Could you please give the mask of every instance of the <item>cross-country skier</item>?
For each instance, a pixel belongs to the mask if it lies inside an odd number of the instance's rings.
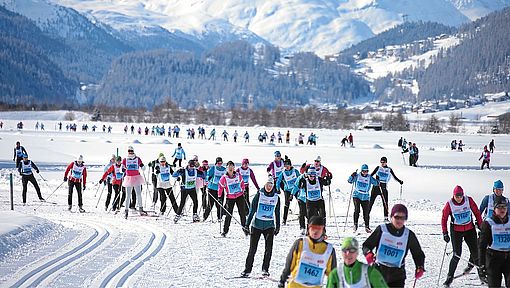
[[[453,191],[453,197],[447,201],[443,209],[441,222],[444,241],[448,243],[451,239],[454,254],[450,262],[449,268],[446,280],[443,284],[445,287],[449,287],[453,281],[455,271],[462,253],[462,243],[464,239],[469,248],[470,254],[469,258],[471,263],[478,263],[477,236],[475,226],[472,219],[474,214],[478,228],[481,226],[482,220],[480,212],[474,200],[469,196],[465,196],[461,186],[456,186]],[[464,270],[464,274],[468,273],[473,269],[473,265],[469,264]],[[452,240],[450,237],[447,226],[448,218],[450,218],[450,229]]]
[[[207,191],[207,183],[206,179],[204,179],[202,185],[201,189],[200,187],[202,198],[202,208],[204,212],[207,207],[207,198],[208,200]],[[198,166],[198,170],[203,172],[204,176],[205,174],[207,179],[207,172],[209,169],[209,167],[208,160],[204,160],[203,159],[202,164],[199,168]]]
[[[491,139],[490,143],[489,144],[489,149],[490,153],[494,153],[495,144],[494,143],[494,139]]]
[[[122,156],[117,156],[113,165],[109,167],[107,171],[106,170],[101,179],[99,180],[99,184],[103,184],[101,183],[105,181],[110,174],[111,176],[111,184],[114,191],[114,200],[112,206],[112,211],[119,211],[121,202],[120,195],[122,180],[124,176],[125,171],[125,167],[122,166]],[[106,210],[108,207],[109,201],[106,205]]]
[[[105,203],[105,211],[107,211],[110,203],[113,190],[112,179],[113,175],[112,170],[107,176],[105,182],[104,180],[104,185],[107,185],[107,195]],[[105,165],[104,170],[103,172],[107,172],[111,166],[112,167],[115,163],[116,159],[116,157],[113,153],[112,155],[109,162],[109,163]]]
[[[375,264],[389,287],[404,287],[406,278],[405,263],[405,258],[410,249],[415,265],[415,279],[419,279],[423,276],[424,272],[425,255],[414,232],[403,225],[408,218],[408,209],[402,204],[397,204],[393,206],[390,214],[391,222],[386,224],[382,224],[376,228],[363,244],[363,252],[369,265]]]
[[[370,266],[357,260],[359,248],[358,241],[352,237],[347,237],[343,239],[341,246],[343,263],[333,270],[328,277],[327,288],[357,287],[364,288],[374,287],[383,288],[388,287],[384,279],[375,266]]]
[[[223,203],[223,199],[220,200],[218,197],[218,185],[220,178],[226,173],[226,167],[222,166],[223,162],[222,157],[217,157],[215,161],[215,165],[209,168],[207,172],[207,180],[208,184],[207,188],[208,198],[208,203],[207,208],[204,212],[203,220],[205,221],[209,215],[212,210],[213,206],[216,206],[217,211],[217,215],[218,221],[221,221],[222,212],[221,203]]]
[[[365,224],[365,229],[366,233],[371,233],[372,231],[369,226],[369,211],[370,197],[369,193],[371,185],[378,186],[378,181],[370,175],[368,174],[369,170],[367,163],[361,166],[361,173],[354,172],[350,175],[347,181],[354,185],[353,200],[353,204],[355,209],[353,217],[354,221],[353,231],[356,232],[358,227],[358,222],[360,211],[360,205],[363,210],[363,216]]]
[[[182,212],[186,203],[187,198],[188,194],[192,200],[193,204],[193,222],[199,222],[200,219],[197,213],[198,211],[198,199],[196,186],[197,178],[206,178],[203,172],[198,170],[195,166],[195,160],[189,160],[186,168],[181,168],[172,174],[173,177],[178,177],[178,181],[181,180],[181,197],[180,204],[175,217],[174,222],[177,223],[182,216]]]
[[[186,155],[184,150],[182,147],[181,143],[178,143],[178,147],[175,149],[173,155],[170,157],[175,157],[173,161],[173,166],[176,167],[176,163],[179,162],[179,167],[182,167],[182,161],[183,159],[186,160]]]
[[[275,151],[274,154],[275,159],[267,166],[266,171],[269,173],[271,173],[276,183],[276,180],[280,175],[284,169],[284,162],[281,158],[281,152],[279,151]]]
[[[213,128],[210,133],[210,135],[208,139],[209,140],[211,140],[211,137],[214,142],[215,140],[215,135],[216,131],[215,128]]]
[[[262,276],[269,277],[269,267],[272,254],[274,236],[278,235],[280,228],[280,201],[279,196],[276,192],[276,188],[272,176],[269,176],[267,181],[263,188],[258,190],[251,204],[250,212],[247,218],[246,224],[243,229],[246,234],[250,234],[250,246],[244,270],[241,274],[242,277],[248,277],[252,270],[255,254],[257,250],[259,240],[261,235],[263,235],[265,242],[265,249],[262,267]],[[252,224],[251,231],[250,230],[250,224]]]
[[[37,194],[40,201],[45,201],[41,194],[40,188],[35,178],[32,170],[36,170],[34,171],[39,174],[39,170],[35,163],[28,159],[28,155],[23,153],[22,157],[23,159],[18,167],[18,171],[22,178],[22,195],[23,205],[26,205],[26,200],[27,188],[28,182],[32,183],[35,189]]]
[[[249,193],[249,186],[250,178],[253,183],[257,191],[261,189],[260,188],[256,180],[255,175],[253,171],[249,166],[249,159],[245,158],[242,160],[242,164],[241,167],[237,168],[236,172],[238,172],[242,177],[245,184],[244,195],[246,205],[244,210],[248,212],[250,204]]]
[[[389,200],[388,195],[387,184],[392,176],[401,186],[404,182],[398,178],[395,174],[393,170],[387,164],[387,157],[382,156],[380,160],[381,165],[376,167],[372,172],[371,175],[372,176],[376,175],[376,178],[379,182],[379,186],[373,186],[371,193],[369,207],[369,215],[371,211],[376,199],[380,195],[383,201],[383,206],[384,220],[387,224],[389,222],[388,215],[388,210]]]
[[[329,186],[331,182],[332,177],[332,173],[326,167],[322,165],[320,156],[319,157],[318,155],[314,161],[314,165],[317,175],[324,180],[324,184],[325,186]],[[300,173],[302,174],[306,172],[311,165],[312,164],[306,164],[306,162],[301,166]]]
[[[307,217],[309,221],[315,215],[319,216],[323,218],[323,223],[326,223],[326,213],[325,206],[323,198],[323,178],[318,177],[314,167],[310,167],[304,177],[300,179],[297,185],[297,189],[303,189],[306,196]]]
[[[248,142],[249,144],[249,139],[250,137],[248,131],[246,131],[244,135],[245,142],[243,143],[247,143]]]
[[[277,191],[281,189],[284,191],[285,201],[284,212],[283,217],[283,221],[282,225],[286,225],[290,204],[292,200],[293,196],[293,192],[295,188],[297,179],[300,175],[299,171],[293,167],[290,159],[285,155],[284,166],[285,164],[285,170],[280,175],[277,179],[276,186]]]
[[[16,168],[20,167],[19,166],[20,161],[21,162],[23,158],[23,154],[29,155],[28,154],[26,150],[23,146],[21,146],[19,141],[17,141],[14,150],[14,155],[13,160],[16,164]]]
[[[148,214],[143,209],[141,191],[141,187],[145,182],[144,178],[139,171],[140,167],[145,172],[145,167],[141,159],[136,155],[132,146],[129,146],[127,150],[128,152],[127,158],[122,159],[122,164],[126,169],[126,173],[123,180],[122,184],[126,189],[127,196],[125,206],[125,217],[127,220],[130,203],[132,190],[134,188],[136,195],[137,203],[139,214],[143,216]]]
[[[235,171],[235,165],[233,161],[228,161],[227,166],[227,170],[225,174],[220,178],[218,185],[218,198],[222,199],[223,192],[225,192],[226,198],[226,209],[228,213],[226,213],[225,220],[223,228],[222,236],[225,237],[228,232],[232,216],[234,205],[236,205],[238,210],[242,227],[244,227],[246,222],[246,214],[245,207],[246,205],[244,197],[244,188],[245,184],[241,175]]]
[[[324,280],[324,276],[329,276],[332,270],[337,267],[337,259],[334,246],[324,240],[325,226],[324,218],[319,216],[315,216],[310,219],[308,226],[308,236],[297,239],[292,246],[287,256],[284,269],[282,273],[278,287],[285,287],[285,283],[289,281],[287,287],[291,288],[304,287],[322,287]]]
[[[65,171],[64,176],[64,181],[68,183],[69,190],[68,191],[68,210],[70,211],[72,208],[72,201],[73,187],[77,190],[79,211],[79,212],[84,213],[82,198],[82,184],[85,191],[86,187],[87,170],[84,164],[82,154],[77,159],[68,165]]]
[[[490,169],[490,159],[491,153],[488,149],[487,146],[484,146],[484,150],[479,158],[479,160],[482,160],[481,169],[482,170],[483,170],[485,165],[487,165],[487,168]]]
[[[302,181],[301,179],[305,177],[306,173],[305,174],[301,174],[296,180],[292,194],[297,200],[298,202],[299,210],[299,214],[298,219],[300,227],[301,233],[304,236],[306,233],[306,225],[305,218],[308,219],[306,204],[307,198],[306,189],[299,189],[298,184]]]
[[[221,135],[223,136],[223,141],[227,141],[228,143],[228,135],[229,135],[227,131],[225,130],[224,130]]]
[[[157,187],[158,179],[155,168],[159,165],[159,161],[161,157],[164,157],[164,153],[161,152],[156,159],[149,162],[148,165],[151,170],[151,180],[153,187],[153,195],[152,202],[153,210],[158,200],[158,196],[160,193]],[[166,162],[166,157],[165,159],[165,164]],[[172,172],[173,174],[173,169]]]
[[[510,287],[510,224],[508,216],[508,199],[503,196],[498,196],[494,202],[494,211],[492,217],[486,219],[482,225],[480,235],[479,243],[480,265],[483,275],[487,277],[489,287],[501,287],[503,276],[505,281],[505,287]]]
[[[233,139],[235,144],[237,141],[238,133],[236,129],[233,135]]]
[[[480,205],[479,209],[481,214],[483,215],[483,219],[489,218],[493,217],[492,216],[494,205],[494,201],[498,196],[502,196],[502,195],[504,191],[504,186],[502,180],[498,180],[494,182],[493,187],[493,193],[485,196],[484,197],[481,202]]]
[[[173,209],[176,214],[178,213],[178,206],[173,192],[173,188],[170,182],[170,178],[174,172],[171,165],[166,162],[166,158],[164,156],[160,156],[158,160],[159,163],[155,166],[155,172],[157,179],[156,187],[159,194],[160,202],[161,202],[160,209],[160,215],[164,215],[166,211],[166,205],[167,195],[171,203]]]

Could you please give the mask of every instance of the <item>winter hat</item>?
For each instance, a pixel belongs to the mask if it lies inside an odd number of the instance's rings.
[[[408,216],[408,211],[405,205],[401,204],[395,204],[392,209],[391,212],[390,217],[392,217],[397,213],[401,213],[405,215],[405,219],[407,220]]]
[[[198,156],[197,155],[193,155],[192,160],[198,161]]]
[[[325,226],[325,221],[323,217],[316,215],[315,215],[310,218],[308,225]]]
[[[341,249],[344,250],[356,249],[357,251],[359,248],[359,244],[357,240],[353,237],[347,237],[345,238],[344,238],[341,245]]]
[[[497,196],[494,201],[494,206],[492,207],[496,208],[496,207],[501,205],[508,206],[508,201],[506,197],[502,196]]]
[[[284,165],[287,165],[292,166],[292,162],[291,161],[287,156],[284,161]]]
[[[281,152],[279,151],[275,151],[274,154],[275,157],[281,157]]]
[[[164,162],[162,161],[166,162],[166,158],[164,156],[160,156],[162,157],[159,157],[159,162]]]
[[[181,143],[178,143],[178,147],[181,147],[182,146]]]
[[[274,179],[270,173],[268,176],[267,183],[269,183],[273,185],[274,185]]]
[[[498,180],[494,182],[493,189],[504,189],[504,186],[502,181],[500,180]]]
[[[312,166],[308,168],[307,173],[310,176],[317,176],[317,175],[315,167]]]
[[[83,162],[83,156],[81,155],[80,154],[76,161],[79,162]]]
[[[369,169],[368,165],[367,164],[363,164],[361,167],[361,171],[368,171]]]
[[[122,157],[121,156],[117,156],[116,159],[116,161],[122,161]]]
[[[318,155],[314,161],[321,162],[321,157],[319,156]]]
[[[158,156],[158,158],[164,156],[164,153],[162,152],[160,152]]]
[[[380,162],[387,162],[387,157],[383,156],[382,158],[381,156]]]
[[[208,160],[203,160],[202,163],[204,165],[208,165]]]
[[[116,155],[114,154],[112,154],[111,159],[115,159],[114,160],[116,159]]]
[[[246,158],[245,157],[242,161],[242,164],[249,164],[249,160]]]
[[[131,151],[135,152],[134,151],[134,150],[133,146],[128,146],[128,149],[127,147],[128,152]]]
[[[235,166],[234,162],[232,161],[228,161],[227,164],[227,166],[231,166],[229,165]]]
[[[457,185],[453,190],[453,196],[463,196],[464,194],[463,188],[461,186]]]
[[[220,162],[224,162],[223,161],[222,157],[217,157],[215,161],[215,165],[216,164]]]

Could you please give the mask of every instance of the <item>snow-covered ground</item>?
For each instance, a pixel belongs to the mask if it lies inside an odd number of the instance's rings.
[[[233,221],[227,238],[219,238],[219,223],[209,221],[192,224],[188,200],[186,216],[177,224],[173,223],[174,212],[167,217],[131,217],[127,219],[104,211],[105,192],[99,201],[102,186],[97,185],[103,169],[110,155],[119,149],[119,155],[125,156],[127,146],[132,145],[145,164],[162,152],[170,157],[178,142],[182,143],[188,157],[195,154],[211,163],[218,155],[239,164],[242,158],[248,157],[260,184],[266,179],[265,167],[273,158],[273,151],[278,150],[290,157],[296,167],[305,161],[312,162],[319,154],[333,174],[331,193],[325,192],[326,207],[331,199],[334,209],[328,212],[328,235],[337,249],[342,238],[351,234],[352,206],[349,213],[347,229],[343,231],[351,186],[346,181],[349,175],[366,162],[372,170],[379,162],[380,157],[386,156],[398,177],[404,180],[401,200],[399,185],[394,181],[389,183],[390,205],[401,202],[410,208],[408,227],[415,231],[427,257],[425,278],[417,281],[416,287],[430,287],[436,284],[445,245],[441,237],[440,219],[442,206],[451,196],[454,186],[459,185],[478,202],[491,190],[493,181],[500,179],[509,186],[510,156],[510,137],[506,135],[440,134],[404,132],[343,131],[322,129],[291,129],[291,144],[262,144],[254,141],[258,134],[266,130],[269,135],[288,129],[266,128],[216,127],[218,136],[225,128],[230,134],[230,142],[186,139],[184,130],[190,126],[182,125],[181,138],[124,134],[122,130],[126,123],[104,123],[113,127],[113,133],[55,131],[57,120],[43,120],[47,131],[34,131],[36,120],[51,118],[43,115],[27,112],[16,118],[0,114],[5,126],[0,132],[0,210],[9,211],[9,173],[13,172],[13,150],[15,141],[20,141],[47,181],[37,178],[47,203],[40,204],[33,188],[29,185],[27,206],[21,206],[21,181],[17,173],[13,173],[15,212],[0,213],[0,286],[85,287],[274,287],[276,283],[266,280],[244,279],[225,279],[238,275],[243,269],[249,245],[239,226]],[[89,170],[87,189],[84,193],[85,214],[67,212],[67,186],[63,185],[50,195],[62,182],[65,167],[81,153]],[[292,201],[288,227],[284,225],[275,240],[270,270],[272,278],[279,278],[290,246],[299,235],[296,203]],[[419,167],[407,167],[396,143],[401,136],[413,142],[417,142],[420,149]],[[496,148],[492,160],[493,169],[480,171],[478,158],[482,149],[491,139],[495,139]],[[313,131],[319,136],[317,146],[295,145],[295,138],[300,131],[306,135]],[[383,222],[382,203],[379,199],[371,214],[371,228]],[[235,128],[241,136],[247,130],[252,138],[250,143],[233,143],[231,138]],[[455,281],[453,287],[468,287],[478,282],[474,274]],[[260,274],[264,243],[261,239],[252,273]],[[461,139],[466,143],[465,152],[451,152],[448,144],[454,139]],[[341,148],[339,142],[348,132],[353,132],[355,148]],[[412,286],[414,278],[414,266],[410,254],[407,258],[408,285]],[[26,127],[25,131],[16,131],[15,124],[23,118]],[[447,263],[444,264],[441,282],[445,279]],[[362,241],[369,235],[362,233],[358,237]],[[206,126],[207,136],[212,128]],[[145,203],[146,194],[144,186],[143,199]],[[75,195],[72,203],[78,202]],[[76,121],[80,129],[82,122]],[[150,124],[139,124],[144,128]],[[465,267],[461,262],[459,270]]]

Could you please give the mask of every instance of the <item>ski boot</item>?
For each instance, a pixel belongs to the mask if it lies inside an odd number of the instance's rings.
[[[139,207],[138,210],[140,216],[146,216],[149,214],[145,211],[144,211],[142,207]]]
[[[356,233],[358,228],[357,224],[354,224],[353,229],[353,233]]]
[[[79,207],[79,212],[81,213],[85,213],[86,211],[81,207]]]
[[[22,206],[26,206],[26,202],[24,202],[23,201]]]
[[[305,236],[306,234],[306,230],[307,229],[303,228],[301,230],[301,236]]]
[[[390,221],[387,216],[386,218],[385,216],[384,221],[385,225],[386,224],[390,223]]]
[[[41,198],[38,199],[42,202],[46,202],[46,200],[45,199],[41,197]]]
[[[240,277],[244,278],[248,278],[250,274],[250,272],[243,271],[240,276]]]
[[[180,215],[176,215],[174,219],[174,223],[177,224],[177,223],[180,219],[182,216]]]
[[[108,207],[106,205],[105,210],[105,212],[108,212]]]
[[[372,233],[372,231],[367,225],[365,228],[365,232],[368,233]]]
[[[200,220],[200,219],[197,213],[194,213],[193,216],[193,223],[201,221]]]
[[[463,274],[469,274],[474,267],[474,266],[471,265],[471,264],[467,264],[469,265],[465,268],[464,267]]]
[[[450,286],[453,281],[453,276],[447,276],[446,280],[443,284],[444,287],[450,287]]]
[[[270,273],[266,270],[262,270],[262,276],[265,277],[269,277],[270,275]]]
[[[226,237],[227,233],[228,232],[223,232],[220,234],[222,237]]]
[[[124,214],[124,218],[127,219],[128,217],[128,209],[126,209]]]
[[[68,207],[68,211],[71,211],[72,207],[72,205],[69,205]]]

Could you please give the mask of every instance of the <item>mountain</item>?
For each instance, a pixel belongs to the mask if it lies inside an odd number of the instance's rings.
[[[171,32],[181,32],[197,39],[205,47],[212,47],[222,42],[242,39],[254,44],[265,41],[291,52],[310,51],[322,56],[337,53],[342,50],[406,21],[428,21],[456,27],[483,16],[493,11],[510,5],[510,0],[330,0],[297,0],[293,1],[281,0],[254,0],[250,1],[238,0],[112,0],[108,1],[96,0],[50,0],[62,5],[71,7],[85,14],[91,15],[98,20],[109,25],[117,30],[143,34],[143,29],[149,27],[160,27]]]
[[[279,49],[271,46],[263,45],[254,46],[244,41],[226,42],[207,51],[201,57],[188,53],[174,53],[162,50],[130,53],[122,56],[115,60],[102,82],[94,104],[116,107],[120,106],[153,108],[166,102],[172,102],[183,108],[192,108],[201,107],[217,109],[246,108],[254,108],[297,107],[308,104],[337,104],[350,101],[371,95],[367,81],[353,74],[348,67],[329,61],[322,60],[313,53],[298,53],[281,61]]]
[[[47,55],[54,53],[61,53],[69,49],[66,45],[47,36],[27,18],[7,10],[0,5],[0,99],[1,103],[28,105],[33,104],[44,104],[73,105],[73,97],[78,83],[66,78],[62,70]]]

